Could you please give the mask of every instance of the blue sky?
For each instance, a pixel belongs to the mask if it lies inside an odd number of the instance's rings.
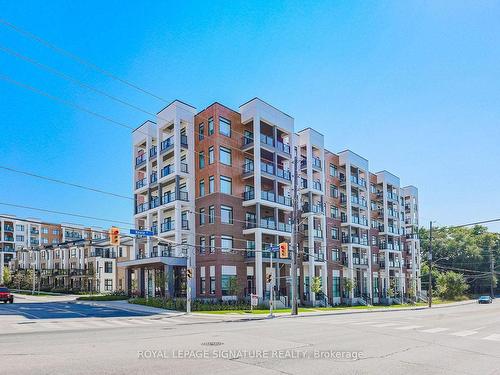
[[[431,219],[446,225],[500,217],[499,171],[500,107],[500,2],[454,1],[402,1],[374,2],[337,1],[297,2],[293,1],[163,2],[62,2],[52,3],[0,0],[1,17],[70,51],[168,100],[178,98],[202,109],[216,100],[234,109],[255,95],[294,116],[297,130],[310,126],[325,134],[326,143],[333,152],[349,148],[369,159],[371,171],[386,169],[401,177],[402,183],[416,185],[420,192],[422,223]],[[126,195],[132,195],[130,131],[0,80],[0,108],[2,113],[0,147],[3,156],[0,164]],[[132,202],[1,171],[0,201],[132,222]],[[140,124],[148,116],[101,97],[0,51],[0,73],[133,126]],[[8,47],[155,113],[165,104],[86,68],[0,25],[0,48]],[[78,222],[108,227],[108,223],[0,206],[0,212],[60,221]]]

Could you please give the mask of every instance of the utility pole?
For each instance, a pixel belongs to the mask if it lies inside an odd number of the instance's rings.
[[[489,249],[490,255],[490,267],[491,277],[490,290],[490,294],[492,299],[495,298],[494,291],[494,280],[495,276],[494,271],[494,263],[493,250],[491,244]]]
[[[32,283],[32,295],[36,294],[35,293],[36,285],[36,264],[33,264],[33,268]]]
[[[432,229],[433,229],[432,225],[432,221],[430,221],[429,240],[429,252],[428,256],[429,264],[428,288],[428,307],[431,308],[432,306],[432,261],[433,263],[432,254]]]
[[[292,200],[293,208],[292,219],[293,223],[292,227],[291,246],[291,290],[292,298],[291,315],[298,315],[297,280],[297,265],[298,249],[297,238],[298,204],[297,194],[298,192],[298,165],[297,148],[295,148],[293,165],[294,163],[294,174],[293,193]]]

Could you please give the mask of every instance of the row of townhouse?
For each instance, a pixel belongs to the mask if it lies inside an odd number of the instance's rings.
[[[51,289],[107,293],[125,290],[126,284],[124,270],[117,266],[119,262],[129,258],[132,241],[128,239],[122,239],[120,245],[111,245],[108,239],[78,239],[53,245],[42,246],[27,248],[21,248],[16,251],[16,257],[11,263],[11,267],[18,272],[29,270],[34,270],[37,276],[35,280],[36,287],[42,290],[53,290]]]
[[[402,186],[398,177],[386,171],[370,173],[368,160],[349,150],[333,153],[325,148],[323,135],[310,128],[295,132],[293,118],[256,97],[234,111],[216,102],[200,112],[177,99],[158,113],[156,122],[147,121],[133,132],[133,185],[135,201],[134,219],[136,227],[153,231],[154,236],[136,237],[129,261],[121,263],[126,269],[127,277],[143,296],[164,293],[173,296],[184,296],[189,281],[193,297],[230,299],[254,293],[264,300],[270,297],[270,284],[266,276],[272,274],[276,281],[275,293],[285,305],[290,302],[290,259],[276,259],[271,270],[269,245],[291,240],[292,194],[296,180],[300,207],[298,285],[301,302],[314,303],[321,295],[331,304],[346,302],[377,302],[394,294],[401,297],[420,293],[420,244],[417,236],[418,220],[418,190],[413,186]],[[322,293],[313,293],[312,280],[321,277]],[[187,266],[194,269],[194,277],[188,281],[185,276]],[[351,292],[343,286],[350,278],[354,287]],[[295,156],[297,160],[297,177],[293,174]]]

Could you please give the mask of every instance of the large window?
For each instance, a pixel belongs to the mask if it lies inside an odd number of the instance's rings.
[[[210,278],[210,294],[215,294],[216,292],[216,285],[215,278],[216,277],[212,276]]]
[[[214,253],[215,251],[215,236],[211,235],[209,238],[209,251],[210,253]]]
[[[340,257],[340,253],[339,249],[332,249],[331,253],[332,259],[332,261],[339,261]]]
[[[204,138],[204,124],[202,123],[200,124],[199,125],[199,140],[203,140]]]
[[[24,225],[16,225],[16,231],[24,231]]]
[[[233,248],[233,237],[231,236],[223,236],[225,235],[221,236],[221,251],[224,252],[230,252]]]
[[[215,189],[214,184],[214,176],[210,176],[209,179],[209,194],[214,193]]]
[[[231,121],[222,117],[219,117],[219,133],[226,136],[231,137]]]
[[[220,179],[220,189],[221,193],[223,193],[231,195],[232,193],[232,179],[228,177],[224,176],[221,176]]]
[[[206,292],[206,281],[205,277],[200,277],[200,294],[205,294]]]
[[[213,205],[209,207],[209,223],[215,223],[215,205],[214,207]]]
[[[234,275],[225,275],[223,274],[221,278],[221,285],[222,295],[226,295],[225,296],[234,294],[234,290],[236,281],[236,276]]]
[[[206,219],[205,208],[201,208],[199,212],[200,218],[199,223],[200,221],[200,225],[202,225],[206,224]]]
[[[204,179],[203,179],[199,181],[199,196],[202,197],[205,195],[205,183]]]
[[[46,227],[42,227],[42,234],[48,234],[49,232],[48,228]]]
[[[205,155],[203,151],[201,152],[199,152],[199,168],[202,169],[204,168],[205,164]]]
[[[335,177],[338,175],[338,171],[336,166],[334,164],[330,164],[329,168],[330,176]]]
[[[334,185],[330,185],[330,196],[333,198],[338,198],[339,193],[338,188]]]
[[[212,146],[210,146],[208,150],[208,162],[209,164],[213,164],[214,162],[214,147]]]
[[[113,263],[111,262],[106,261],[105,263],[104,261],[104,272],[107,273],[112,273],[113,271]],[[76,253],[75,254],[76,256]]]
[[[107,291],[112,291],[113,289],[113,280],[111,279],[105,279],[104,282],[104,290]]]
[[[232,159],[231,150],[225,147],[221,146],[220,147],[220,156],[219,158],[221,163],[227,165],[232,165]]]
[[[205,254],[206,250],[206,239],[203,235],[203,237],[200,237],[200,249],[199,247],[200,254]]]
[[[338,207],[331,205],[330,208],[330,217],[334,219],[339,217],[339,212]]]
[[[339,239],[339,229],[337,227],[333,227],[332,229],[331,227],[331,238],[336,240]]]
[[[213,135],[214,133],[214,124],[213,117],[210,117],[208,120],[208,135]]]
[[[340,297],[340,277],[338,276],[333,276],[332,288],[333,296],[334,297]]]
[[[226,224],[233,224],[233,208],[228,206],[221,205],[221,223]]]

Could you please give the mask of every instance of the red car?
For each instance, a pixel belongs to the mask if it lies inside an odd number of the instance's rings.
[[[10,292],[8,288],[1,286],[0,289],[0,301],[2,301],[5,303],[10,302],[8,303],[13,303],[14,299],[14,297]]]

